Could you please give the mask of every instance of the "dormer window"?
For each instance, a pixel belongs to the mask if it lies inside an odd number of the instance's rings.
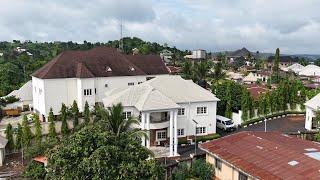
[[[106,66],[106,72],[112,72],[112,69],[108,66]]]

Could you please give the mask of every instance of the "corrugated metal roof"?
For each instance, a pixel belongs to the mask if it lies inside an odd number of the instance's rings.
[[[288,137],[276,132],[242,132],[231,135],[206,143],[201,144],[200,147],[208,153],[210,153],[218,157],[231,164],[242,171],[260,179],[320,179],[320,161],[310,156],[318,157],[318,154],[306,154],[311,152],[304,150],[310,148],[319,149],[320,145],[311,141],[302,140],[295,137]],[[287,163],[294,161],[299,162],[293,166]]]

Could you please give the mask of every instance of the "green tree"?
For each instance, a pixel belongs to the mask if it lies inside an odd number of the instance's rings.
[[[20,123],[18,123],[17,127],[16,138],[15,149],[17,150],[21,149],[22,144],[23,140],[23,134],[22,127]]]
[[[39,116],[38,114],[33,114],[33,121],[35,125],[35,140],[37,144],[40,144],[42,140],[42,127],[40,123]]]
[[[87,125],[89,124],[90,120],[90,114],[89,105],[87,101],[86,100],[85,105],[83,113],[84,119],[84,124]]]
[[[27,117],[26,115],[23,116],[22,127],[22,134],[23,148],[26,148],[27,149],[31,143],[32,138],[33,134],[32,135],[31,129],[28,122]]]
[[[50,108],[50,111],[48,117],[49,125],[48,140],[51,141],[56,141],[57,135],[56,136],[55,121],[55,116],[54,116],[52,108]]]
[[[315,120],[317,123],[317,127],[319,130],[320,126],[320,109],[317,109],[315,116]]]
[[[163,167],[158,164],[155,160],[151,159],[147,160],[151,155],[151,151],[142,146],[140,141],[126,133],[122,133],[119,138],[113,133],[106,131],[104,127],[97,124],[86,126],[75,133],[66,139],[63,139],[61,143],[55,148],[51,149],[48,153],[48,164],[47,168],[48,172],[46,178],[51,179],[157,179],[163,176]]]
[[[280,61],[280,51],[278,47],[276,50],[276,51],[274,59],[273,70],[273,74],[275,81],[275,82],[279,82],[280,78],[280,65],[279,67]]]
[[[194,66],[194,71],[195,77],[197,81],[202,80],[207,80],[205,79],[209,76],[211,68],[212,68],[212,64],[208,61],[200,61],[202,62],[195,63]]]
[[[182,70],[182,74],[183,78],[188,79],[192,79],[193,75],[193,67],[191,61],[187,60],[186,60],[183,65]]]
[[[203,159],[196,159],[198,160],[194,160],[192,164],[192,171],[191,171],[194,176],[202,180],[208,180],[212,179],[213,175],[213,167]]]
[[[79,118],[78,120],[79,116],[78,118],[79,114],[79,111],[78,106],[76,101],[74,99],[73,104],[71,108],[71,112],[73,117],[73,125],[74,129],[76,129],[79,123]]]
[[[172,175],[174,180],[183,180],[187,179],[190,175],[189,173],[189,169],[187,164],[186,162],[183,162],[179,163],[176,169],[173,173],[173,175]]]
[[[261,95],[260,94],[258,101],[258,112],[259,116],[264,115],[265,110],[264,109],[265,105],[264,107],[264,97]]]
[[[13,151],[15,146],[13,136],[13,129],[11,124],[9,123],[6,128],[5,132],[6,136],[6,138],[8,141],[6,147],[9,151]]]
[[[249,116],[248,111],[249,113],[249,108],[251,104],[250,99],[250,95],[247,89],[243,88],[242,92],[241,105],[242,114],[242,118],[244,121],[248,120]]]
[[[113,134],[117,137],[119,137],[122,133],[126,133],[134,137],[137,137],[146,136],[146,133],[138,128],[132,128],[132,126],[136,124],[140,124],[138,120],[132,117],[127,118],[126,120],[123,114],[123,107],[120,103],[107,108],[109,110],[101,109],[99,112],[102,119],[101,119],[105,129]]]
[[[232,105],[231,102],[232,104],[232,99],[231,92],[232,94],[231,90],[232,92],[231,88],[231,84],[229,83],[228,83],[226,91],[226,97],[227,101],[226,102],[226,106],[225,117],[230,118],[232,118]]]
[[[67,108],[65,104],[63,102],[62,105],[60,112],[61,114],[61,133],[64,138],[69,132],[69,130],[67,120]]]

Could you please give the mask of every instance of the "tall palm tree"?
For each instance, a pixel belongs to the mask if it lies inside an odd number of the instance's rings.
[[[138,120],[132,117],[128,117],[126,120],[123,114],[123,107],[119,102],[119,104],[111,106],[106,109],[102,108],[100,108],[98,113],[99,113],[101,117],[101,121],[102,121],[107,131],[109,131],[117,136],[119,136],[123,133],[127,133],[131,136],[137,137],[146,136],[146,132],[137,128],[134,127],[134,125],[138,125],[140,124]]]

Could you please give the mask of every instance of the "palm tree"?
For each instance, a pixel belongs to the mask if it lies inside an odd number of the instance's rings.
[[[146,136],[146,132],[137,128],[134,128],[133,125],[138,125],[140,124],[138,120],[132,117],[130,117],[126,119],[125,118],[123,114],[123,107],[120,102],[119,104],[108,107],[108,110],[101,108],[98,113],[100,113],[101,119],[107,131],[109,131],[114,134],[118,137],[123,133],[127,133],[131,136],[137,137]]]
[[[188,60],[187,59],[183,65],[182,70],[183,77],[186,79],[192,79],[193,72],[192,71],[193,69],[191,61]]]

